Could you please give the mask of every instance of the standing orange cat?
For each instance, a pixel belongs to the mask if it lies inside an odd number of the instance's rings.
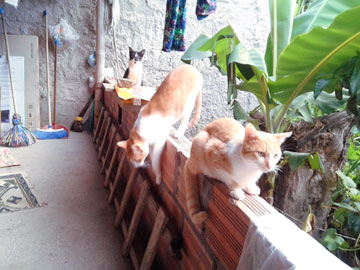
[[[161,179],[161,167],[160,160],[162,151],[173,124],[181,120],[181,123],[175,135],[178,137],[183,136],[187,127],[191,127],[197,123],[199,119],[201,110],[203,77],[199,71],[194,67],[190,65],[181,65],[169,73],[164,80],[153,97],[141,110],[128,139],[128,140],[118,142],[118,146],[126,149],[127,159],[136,167],[142,166],[146,157],[150,153],[153,171],[156,175],[156,183],[160,185]],[[194,105],[196,104],[195,112],[190,124],[189,122]]]
[[[198,134],[194,138],[192,142],[190,157],[185,164],[185,183],[187,207],[190,216],[193,222],[199,224],[203,222],[207,217],[207,211],[201,211],[198,186],[197,175],[203,174],[209,177],[218,179],[226,185],[230,191],[230,196],[237,200],[241,200],[245,198],[244,190],[250,194],[259,195],[260,190],[256,183],[260,176],[264,173],[276,170],[276,166],[282,155],[280,146],[287,137],[291,136],[291,132],[273,134],[255,130],[253,125],[249,123],[245,128],[236,120],[229,118],[223,118],[214,121],[208,125]]]

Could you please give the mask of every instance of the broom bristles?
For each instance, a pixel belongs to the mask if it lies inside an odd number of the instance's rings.
[[[32,132],[25,127],[21,125],[22,123],[21,118],[19,114],[14,114],[13,117],[13,127],[6,133],[1,142],[1,145],[9,147],[16,147],[27,146],[35,143],[36,142],[36,138],[32,133]]]

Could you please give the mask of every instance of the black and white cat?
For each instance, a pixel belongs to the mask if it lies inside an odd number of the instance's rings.
[[[145,51],[145,50],[138,51],[134,51],[131,47],[129,47],[129,51],[130,59],[129,66],[126,71],[124,75],[124,78],[131,80],[134,82],[134,87],[141,86],[142,81],[143,65],[142,59],[144,55]]]

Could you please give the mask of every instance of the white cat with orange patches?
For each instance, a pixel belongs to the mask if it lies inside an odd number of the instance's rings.
[[[193,223],[200,224],[207,218],[207,211],[201,211],[198,186],[198,175],[203,174],[209,177],[218,179],[226,185],[230,191],[230,196],[237,200],[241,200],[245,198],[245,192],[255,195],[260,195],[260,190],[256,183],[262,174],[276,170],[277,166],[282,154],[280,146],[287,138],[291,136],[291,132],[273,134],[255,130],[253,125],[249,123],[245,128],[236,120],[229,118],[223,118],[214,121],[208,125],[198,134],[193,139],[191,149],[190,157],[184,165],[186,197],[188,211]]]
[[[162,151],[173,124],[181,120],[181,123],[175,135],[178,137],[183,136],[187,127],[192,127],[199,121],[201,110],[203,77],[197,69],[190,65],[181,65],[169,73],[164,80],[153,97],[141,110],[131,132],[128,140],[117,142],[118,146],[126,149],[127,159],[136,167],[143,166],[146,157],[150,154],[153,170],[156,175],[156,183],[160,185],[161,179],[161,166],[160,162]],[[189,124],[189,122],[194,105],[196,105],[194,116]]]

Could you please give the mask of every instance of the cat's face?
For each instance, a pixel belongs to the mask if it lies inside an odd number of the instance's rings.
[[[282,154],[281,149],[281,145],[285,140],[287,138],[291,136],[292,132],[274,134],[258,131],[250,124],[248,124],[245,129],[245,137],[243,146],[242,151],[243,156],[249,161],[256,167],[260,169],[264,173],[276,170],[276,166],[280,159]]]
[[[145,50],[143,50],[139,51],[141,52],[135,51],[130,47],[129,46],[129,51],[130,61],[133,61],[134,63],[141,62],[145,52]]]
[[[131,133],[128,140],[118,142],[117,145],[118,146],[125,149],[126,151],[127,160],[136,168],[143,166],[146,158],[149,153],[149,144],[142,139],[141,137],[136,134],[136,132],[131,132]]]

